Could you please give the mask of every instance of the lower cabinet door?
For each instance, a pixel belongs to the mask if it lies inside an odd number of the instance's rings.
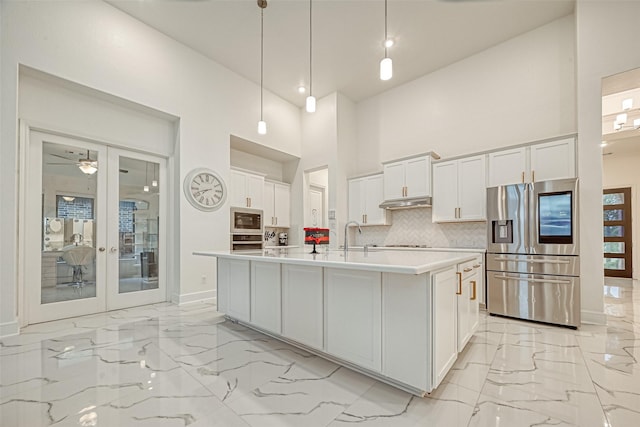
[[[431,375],[429,368],[431,361],[431,345],[429,333],[431,326],[431,306],[429,290],[429,274],[411,275],[407,274],[383,273],[382,278],[383,283],[382,302],[383,323],[382,340],[382,374],[425,391],[431,391]]]
[[[251,263],[251,323],[261,328],[275,333],[280,334],[282,330],[281,325],[281,265],[278,263],[272,263],[253,261]]]
[[[223,302],[218,308],[222,308],[226,305],[225,313],[231,317],[246,322],[250,321],[250,261],[231,259],[221,259],[218,263],[218,281],[222,281],[223,285],[218,287],[219,290],[224,289],[228,295],[220,295]]]
[[[323,271],[322,267],[282,264],[282,335],[305,345],[319,349],[323,349],[324,343],[323,336],[324,332],[323,301]]]
[[[326,346],[327,352],[364,367],[379,372],[381,367],[381,273],[340,269],[325,268],[326,314]]]
[[[432,329],[433,339],[433,388],[437,387],[441,382],[457,358],[457,298],[456,291],[458,287],[457,279],[454,267],[438,272],[432,274],[433,315]]]

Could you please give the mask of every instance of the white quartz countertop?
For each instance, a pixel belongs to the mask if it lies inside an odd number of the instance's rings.
[[[281,251],[265,251],[261,254],[251,253],[253,254],[232,253],[228,251],[193,251],[194,255],[280,263],[351,269],[408,274],[420,274],[474,259],[478,253],[460,252],[406,251],[372,249],[366,253],[361,250],[351,250],[345,255],[342,250],[335,250],[311,255],[308,250],[295,250]]]

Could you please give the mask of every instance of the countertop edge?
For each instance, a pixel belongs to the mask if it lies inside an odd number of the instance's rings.
[[[438,261],[412,267],[406,266],[388,265],[372,263],[348,262],[339,262],[330,260],[320,259],[323,254],[318,254],[318,259],[311,260],[305,259],[274,257],[259,255],[243,254],[239,254],[211,251],[193,251],[192,255],[236,259],[242,259],[254,261],[291,264],[335,268],[359,270],[418,275],[472,260],[477,256],[477,253],[471,253],[461,252],[459,256],[454,259],[450,259]],[[452,252],[450,251],[441,251],[444,252]]]

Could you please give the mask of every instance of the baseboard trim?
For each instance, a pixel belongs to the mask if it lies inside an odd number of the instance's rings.
[[[0,338],[4,338],[17,335],[19,334],[19,325],[17,320],[0,324]]]
[[[598,312],[587,310],[581,310],[581,323],[587,324],[602,325],[606,325],[607,320],[606,316],[604,312]]]
[[[180,305],[197,302],[215,300],[216,294],[215,290],[204,291],[191,293],[187,294],[175,295],[172,297],[172,301],[177,304]]]

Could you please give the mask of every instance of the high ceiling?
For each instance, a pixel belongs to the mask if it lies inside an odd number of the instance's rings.
[[[573,12],[575,0],[388,0],[388,33],[396,44],[388,51],[394,62],[394,77],[385,83],[378,78],[378,64],[384,55],[384,0],[315,0],[313,4],[313,93],[318,99],[337,90],[357,102],[443,67]],[[260,9],[255,0],[183,0],[169,1],[129,0],[107,0],[114,6],[256,83],[260,81]],[[309,85],[309,0],[270,0],[264,12],[264,87],[297,106],[303,106],[306,95],[297,92],[298,85]]]

